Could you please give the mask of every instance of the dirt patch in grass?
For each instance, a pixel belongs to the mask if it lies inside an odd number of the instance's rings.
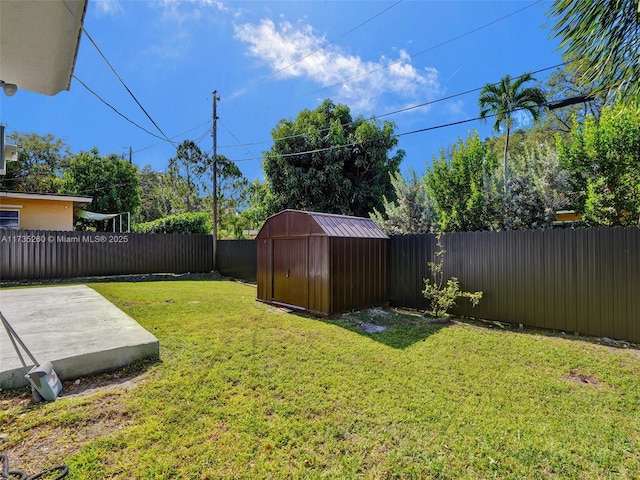
[[[32,474],[59,464],[63,464],[65,459],[75,454],[87,443],[97,438],[104,437],[124,427],[128,422],[129,416],[127,411],[119,400],[119,394],[112,393],[95,399],[91,403],[91,408],[94,413],[88,418],[82,415],[82,420],[78,421],[68,420],[58,421],[54,418],[49,422],[38,425],[33,428],[38,433],[27,435],[14,444],[10,438],[1,438],[3,452],[9,459],[11,468],[20,469]]]
[[[75,403],[69,404],[62,415],[54,415],[46,411],[47,403],[35,404],[28,386],[21,389],[0,392],[0,408],[7,410],[15,408],[24,410],[8,422],[19,422],[27,416],[36,418],[21,429],[25,434],[16,439],[0,433],[0,450],[8,457],[11,469],[18,469],[33,474],[59,464],[63,464],[65,460],[79,451],[86,444],[97,438],[105,437],[125,427],[130,422],[130,415],[121,398],[125,393],[145,381],[145,375],[137,375],[128,370],[114,372],[63,382],[63,390],[55,403],[73,399]],[[10,425],[4,424],[3,429]]]
[[[587,373],[581,373],[578,369],[572,368],[570,372],[566,377],[567,381],[583,384],[597,386],[601,384],[601,383],[595,375]]]

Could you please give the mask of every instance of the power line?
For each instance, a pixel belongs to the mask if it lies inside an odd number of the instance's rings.
[[[468,31],[455,37],[386,65],[374,70],[369,71],[357,76],[332,85],[326,86],[312,92],[310,94],[316,93],[371,74],[418,56],[445,45],[465,37],[515,15],[541,2],[543,0],[537,0],[530,4],[485,24]],[[397,1],[397,2],[349,30],[340,36],[277,71],[270,74],[257,81],[253,85],[257,84],[275,75],[323,49],[365,25],[400,4],[402,0]],[[468,91],[416,105],[399,110],[371,117],[373,119],[380,118],[429,105],[477,91],[484,87],[479,87]],[[228,145],[217,147],[221,149],[239,147],[247,147],[267,144],[270,141],[260,141],[262,142],[244,143],[238,142],[238,145]],[[531,72],[533,74],[556,67],[558,66]],[[159,144],[155,144],[148,147],[143,148],[137,151],[146,150]],[[300,134],[295,136],[284,138],[294,138],[304,134]]]
[[[220,122],[223,127],[236,141],[240,143],[240,140],[226,127],[222,121],[220,121]],[[253,156],[254,154],[244,145],[242,145],[245,150],[251,155]]]
[[[89,40],[108,66],[136,103],[156,128],[168,142],[174,144],[151,117],[122,79],[115,69],[108,60],[81,22],[81,28],[83,33]],[[92,93],[121,116],[151,135],[156,136],[145,129],[139,126],[134,122],[130,120],[106,102],[98,95],[86,86],[84,83],[80,82]],[[71,10],[63,0],[63,3],[65,7],[74,20],[77,20]],[[72,77],[79,81],[77,77]]]
[[[521,8],[504,16],[478,27],[450,39],[428,48],[407,56],[395,61],[359,75],[341,81],[331,85],[325,86],[311,92],[306,95],[311,95],[327,89],[335,87],[351,81],[359,79],[366,76],[388,68],[394,65],[405,62],[409,59],[411,59],[465,37],[517,14],[541,2],[543,0],[536,0],[531,4]]]
[[[97,51],[126,90],[139,107],[156,128],[169,143],[175,144],[164,132],[153,119],[139,101],[122,79],[115,69],[111,64],[95,42],[84,27],[82,27],[82,30],[85,35],[90,41]]]
[[[175,139],[193,131],[203,126],[211,123],[211,119],[206,121],[190,129],[180,133],[170,138]],[[134,151],[133,153],[136,153],[144,151],[166,142],[162,137],[163,142],[159,142],[139,149]],[[202,139],[212,130],[209,128],[202,134]],[[161,137],[156,137],[159,138]]]
[[[486,86],[484,86],[471,89],[444,97],[410,106],[397,110],[372,116],[371,115],[370,120],[373,120],[392,115],[405,112],[451,99],[462,96],[482,90]],[[566,65],[571,62],[564,62],[549,67],[545,67],[537,70],[516,76],[514,79],[522,77],[528,74],[532,75],[561,67]],[[228,148],[243,147],[271,143],[271,141],[262,141],[258,142],[223,146],[218,148]],[[302,137],[306,135],[306,133],[301,133],[280,138],[277,140],[285,140]],[[352,125],[356,123],[356,121],[352,121],[341,124],[342,128]],[[318,133],[323,133],[329,131],[331,128],[318,129]],[[494,83],[491,85],[498,85],[500,81]]]
[[[293,66],[329,46],[372,21],[393,8],[402,2],[402,0],[398,0],[397,2],[352,28],[338,37],[326,43],[315,50],[307,54],[287,65],[271,73],[252,84],[255,85],[262,82]]]
[[[377,137],[365,140],[365,142],[356,141],[345,144],[337,145],[299,152],[284,154],[276,154],[276,156],[283,158],[287,158],[325,152],[345,148],[355,147],[367,142],[379,140],[384,137]],[[478,117],[437,125],[402,133],[390,135],[395,138],[396,138],[439,129],[459,125],[481,120],[484,118]],[[231,160],[235,162],[258,160],[261,160],[265,157],[253,157],[254,158]],[[517,108],[519,109],[510,110],[509,113],[525,110],[524,108]],[[484,117],[485,118],[491,118],[497,116],[497,114],[492,114]]]
[[[145,128],[141,126],[117,110],[114,106],[110,104],[105,100],[102,97],[89,87],[76,76],[72,74],[72,77],[77,81],[86,89],[108,107],[110,108],[117,114],[138,128],[150,135],[161,140],[166,141],[164,138],[157,135],[151,132]]]

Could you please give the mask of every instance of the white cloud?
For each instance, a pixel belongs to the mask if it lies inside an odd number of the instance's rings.
[[[187,21],[199,21],[207,10],[212,10],[227,14],[236,17],[240,15],[243,10],[230,7],[224,2],[217,0],[163,0],[159,3],[163,11],[163,20],[168,21],[172,21],[181,24]]]
[[[91,3],[96,5],[97,10],[99,14],[108,15],[115,15],[122,12],[123,8],[120,0],[97,0]]]
[[[249,54],[263,61],[280,78],[299,78],[309,80],[324,88],[335,88],[340,96],[338,100],[348,102],[352,108],[371,110],[376,107],[382,95],[393,94],[395,103],[418,99],[423,101],[434,97],[439,92],[440,88],[437,69],[429,67],[420,70],[412,65],[410,55],[405,51],[401,50],[397,59],[383,57],[376,61],[366,61],[357,56],[345,54],[333,44],[324,47],[328,42],[324,36],[315,36],[312,26],[304,24],[297,28],[285,21],[276,26],[270,19],[264,19],[258,24],[244,24],[235,26],[235,37],[249,45]]]

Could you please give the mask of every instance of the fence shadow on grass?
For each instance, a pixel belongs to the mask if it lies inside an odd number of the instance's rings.
[[[452,325],[449,321],[434,321],[414,312],[404,312],[393,309],[381,309],[375,308],[354,312],[350,312],[334,317],[317,319],[324,323],[340,327],[359,334],[390,347],[398,349],[405,349],[427,338],[442,329]]]

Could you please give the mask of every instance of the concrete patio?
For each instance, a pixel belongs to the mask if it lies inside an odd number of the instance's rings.
[[[133,319],[92,289],[84,285],[35,288],[0,289],[0,311],[39,363],[51,361],[58,376],[63,380],[73,379],[122,367],[140,359],[159,356],[159,344],[157,339]],[[29,384],[24,376],[26,372],[19,359],[4,328],[0,326],[0,389],[16,388]],[[21,352],[28,366],[33,364],[27,355]]]

